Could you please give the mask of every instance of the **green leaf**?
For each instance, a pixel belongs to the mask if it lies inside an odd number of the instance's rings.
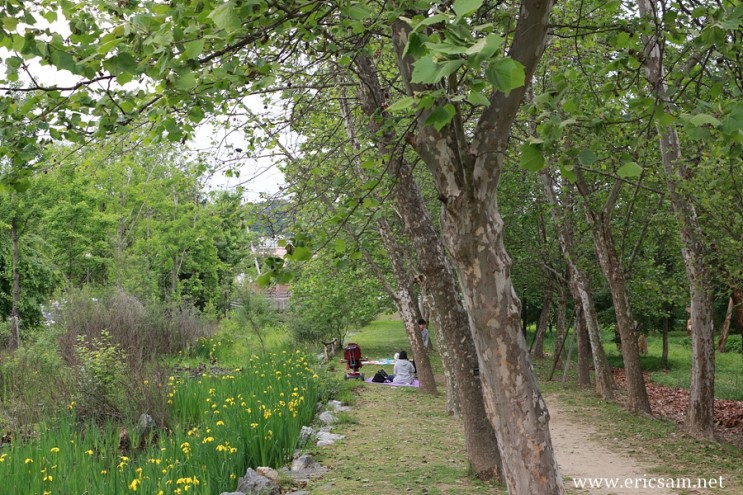
[[[545,159],[539,146],[531,143],[524,143],[519,150],[521,151],[520,158],[520,166],[525,169],[532,172],[537,172],[545,167]]]
[[[489,99],[480,92],[479,91],[471,90],[467,98],[467,101],[476,106],[488,106],[490,103]]]
[[[348,9],[348,15],[352,18],[356,20],[363,20],[371,17],[371,12],[368,7],[362,4],[353,4]]]
[[[194,40],[184,43],[184,50],[183,54],[186,59],[198,59],[202,52],[205,44],[205,40],[203,38],[201,39]]]
[[[441,22],[445,22],[449,20],[449,16],[446,14],[435,14],[435,15],[428,17],[423,18],[422,20],[413,26],[413,33],[424,27],[430,25],[435,24]]]
[[[19,22],[17,18],[10,16],[3,16],[2,21],[3,27],[8,31],[13,31],[17,28],[18,22]]]
[[[300,247],[295,247],[290,258],[291,259],[297,261],[305,261],[311,259],[313,254],[311,250],[307,247],[299,246]]]
[[[459,19],[460,18],[468,15],[473,13],[479,9],[483,5],[483,0],[455,0],[452,6],[452,8]]]
[[[491,33],[484,37],[479,39],[474,45],[467,49],[466,54],[469,55],[478,55],[480,60],[483,60],[488,58],[495,54],[501,47],[503,40],[499,35]]]
[[[721,130],[725,133],[733,133],[743,128],[743,104],[737,102],[730,113],[724,118]]]
[[[336,238],[335,241],[335,249],[336,253],[341,254],[345,252],[346,250],[346,245],[345,241],[341,238]]]
[[[446,105],[435,108],[427,118],[425,124],[433,126],[438,132],[450,122],[456,113],[456,108],[450,103],[446,104]]]
[[[431,55],[427,55],[418,59],[413,63],[414,67],[411,79],[411,83],[419,83],[432,84],[436,79],[436,75],[440,68],[439,64],[435,63]]]
[[[261,274],[258,278],[257,276],[256,283],[261,287],[267,287],[270,285],[273,273],[274,272],[268,271]]]
[[[423,44],[431,51],[447,55],[459,55],[467,52],[468,48],[469,47],[449,42],[437,43],[431,42],[427,42]]]
[[[427,38],[419,33],[411,32],[409,36],[408,41],[405,47],[403,55],[412,57],[415,59],[421,58],[427,54],[427,50],[424,45]]]
[[[560,169],[560,174],[573,184],[577,180],[577,176],[573,168],[565,166],[561,166]]]
[[[453,73],[460,67],[466,63],[465,60],[450,60],[443,64],[441,64],[435,76],[435,82],[437,82]]]
[[[487,78],[497,89],[507,94],[513,89],[524,86],[525,80],[524,66],[510,58],[501,58],[490,64],[486,71]]]
[[[19,193],[23,193],[27,191],[31,186],[31,182],[28,180],[23,179],[25,180],[19,180],[15,181],[10,184],[13,189],[14,190]]]
[[[643,170],[641,166],[634,162],[628,161],[621,165],[617,171],[617,175],[622,178],[637,177],[641,174]]]
[[[104,68],[112,75],[117,76],[125,72],[132,73],[137,73],[137,63],[131,54],[127,52],[122,52],[104,61],[103,64]]]
[[[182,73],[179,76],[174,82],[174,86],[178,89],[182,91],[189,91],[194,88],[197,84],[197,79],[194,73],[190,70]]]
[[[596,162],[598,158],[594,151],[590,150],[591,149],[587,149],[581,151],[578,156],[580,163],[585,166],[591,165]]]
[[[404,96],[406,97],[401,98],[387,108],[388,111],[393,112],[406,109],[413,105],[415,102],[415,98],[408,96]]]
[[[695,126],[700,127],[704,125],[710,125],[714,127],[719,127],[722,123],[718,119],[713,116],[708,114],[701,113],[696,115],[689,119],[689,123]]]
[[[630,39],[630,35],[626,32],[621,32],[617,34],[617,35],[614,41],[615,48],[622,49],[626,47],[629,43]]]
[[[235,7],[235,2],[232,0],[215,8],[208,16],[214,23],[218,29],[222,29],[228,32],[233,32],[240,28],[241,24],[241,20]]]
[[[74,60],[69,52],[53,49],[50,55],[51,63],[59,69],[63,70],[67,70],[73,73],[75,73],[77,66]]]

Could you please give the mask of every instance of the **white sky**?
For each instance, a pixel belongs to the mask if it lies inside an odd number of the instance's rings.
[[[207,155],[210,159],[210,166],[227,160],[233,168],[239,171],[239,176],[227,177],[222,170],[215,172],[206,184],[207,188],[212,190],[223,189],[232,190],[241,186],[245,192],[245,199],[249,201],[259,200],[262,194],[275,195],[284,183],[283,175],[274,164],[276,160],[267,156],[252,158],[247,157],[237,160],[234,153],[229,153],[227,144],[237,148],[246,149],[242,133],[238,131],[229,132],[209,124],[200,125],[194,137],[188,144],[189,148],[196,150],[208,150]],[[67,71],[61,71],[48,66],[41,66],[37,60],[26,60],[29,70],[38,84],[45,86],[69,86],[79,81],[79,77]],[[70,30],[61,22],[55,22],[55,29],[62,34]],[[9,54],[5,48],[0,48],[0,58],[4,59]],[[21,72],[21,80],[29,81],[27,76]],[[0,73],[4,72],[4,67],[0,66]],[[42,24],[46,21],[40,20]]]

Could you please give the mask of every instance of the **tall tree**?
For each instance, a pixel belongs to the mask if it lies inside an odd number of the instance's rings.
[[[576,305],[580,306],[582,319],[584,320],[591,346],[594,364],[596,391],[606,399],[612,398],[616,388],[604,350],[594,302],[587,276],[578,264],[573,237],[573,230],[570,218],[570,202],[562,208],[558,206],[555,188],[555,180],[547,173],[542,173],[541,176],[544,186],[545,195],[549,203],[553,206],[552,213],[557,230],[559,242],[568,268],[570,289]],[[570,191],[567,191],[566,197],[570,198]]]
[[[440,14],[441,27],[421,18],[412,26],[402,19],[392,22],[392,37],[398,56],[398,65],[409,96],[428,95],[437,104],[417,110],[417,127],[407,140],[426,164],[434,177],[442,204],[442,236],[456,267],[478,353],[486,405],[497,436],[504,464],[504,478],[510,490],[519,493],[562,493],[562,486],[549,437],[547,409],[539,393],[529,360],[527,346],[520,328],[520,304],[510,277],[511,262],[503,243],[503,224],[497,204],[499,177],[503,167],[513,122],[525,93],[524,81],[529,81],[545,46],[547,21],[552,3],[527,1],[522,2],[507,57],[490,59],[489,71],[494,88],[489,98],[479,95],[484,106],[474,129],[467,133],[453,96],[462,90],[452,73],[468,61],[458,56],[470,49],[479,56],[487,46],[491,57],[502,41],[495,33],[479,40],[470,37],[471,45],[460,49],[465,16],[480,7],[481,2],[456,5],[453,15]],[[421,12],[410,12],[411,18]]]
[[[714,439],[714,387],[715,353],[713,319],[713,300],[710,269],[705,260],[705,246],[704,235],[694,203],[683,193],[683,185],[690,173],[690,168],[684,158],[680,136],[675,126],[659,118],[655,123],[658,134],[662,162],[672,206],[679,224],[683,256],[690,288],[692,333],[692,371],[689,402],[685,425],[688,432],[697,438]],[[643,35],[643,61],[650,92],[663,112],[671,115],[675,111],[666,71],[664,55],[668,52],[665,37],[668,30],[665,4],[654,0],[639,0],[638,5],[639,15],[649,28]],[[740,21],[743,15],[740,8],[734,9],[732,4],[721,3],[715,12],[692,12],[692,18],[707,36],[725,35],[711,20],[727,12],[734,23],[728,25],[740,33]],[[687,72],[691,72],[715,46],[711,45],[702,46],[701,54],[698,48],[691,46],[691,55],[682,65],[685,72],[672,75],[673,83],[683,83]],[[706,114],[701,113],[695,118],[708,121]],[[700,20],[705,13],[709,16],[706,23]],[[692,40],[688,38],[684,42],[688,43]],[[740,128],[739,122],[733,126]]]
[[[8,14],[13,20],[36,14],[52,20],[63,14],[73,31],[67,38],[50,27],[9,25],[5,43],[16,49],[6,59],[11,80],[28,69],[23,59],[38,58],[77,76],[70,86],[42,87],[34,79],[30,84],[29,106],[39,109],[28,124],[29,130],[48,129],[53,138],[84,142],[87,137],[106,134],[145,116],[152,124],[153,135],[175,142],[185,139],[206,113],[229,111],[230,102],[244,98],[246,83],[252,91],[263,91],[277,83],[275,71],[299,45],[306,49],[306,60],[331,56],[350,59],[365,43],[358,36],[374,24],[392,38],[400,75],[413,106],[400,106],[418,125],[408,140],[432,173],[442,202],[442,232],[460,281],[476,348],[488,415],[498,437],[504,463],[504,476],[510,491],[521,493],[563,493],[549,434],[549,417],[534,378],[520,326],[520,304],[511,280],[511,263],[503,244],[503,225],[497,202],[499,178],[505,162],[514,119],[522,103],[524,92],[544,49],[552,1],[523,0],[514,6],[481,0],[438,3],[419,2],[411,12],[393,3],[374,16],[371,5],[345,0],[332,5],[321,2],[229,2],[221,4],[111,4],[101,1],[89,5],[69,4],[13,5]],[[460,86],[454,72],[464,75],[468,66],[486,76],[468,87]],[[470,129],[465,128],[466,115],[458,107],[463,95],[472,103],[477,123]],[[478,29],[480,9],[489,29]],[[125,85],[138,79],[142,85]]]

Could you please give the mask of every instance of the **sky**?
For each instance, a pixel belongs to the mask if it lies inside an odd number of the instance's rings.
[[[190,149],[204,152],[212,163],[227,162],[240,174],[228,177],[223,171],[217,171],[210,176],[206,184],[207,190],[233,190],[239,187],[243,188],[246,201],[257,201],[264,195],[276,195],[284,183],[284,176],[275,165],[276,159],[268,156],[250,157],[245,156],[238,160],[232,150],[238,148],[247,149],[241,132],[235,130],[228,132],[222,128],[207,123],[200,126],[191,140],[187,145]],[[42,66],[35,60],[28,60],[27,63],[30,71],[38,83],[45,86],[68,86],[77,82],[80,78],[67,71],[61,71],[48,66]],[[62,23],[55,23],[55,30],[63,34],[70,31]],[[4,58],[8,53],[5,48],[0,48],[0,57]],[[255,101],[255,105],[263,108],[263,103]]]

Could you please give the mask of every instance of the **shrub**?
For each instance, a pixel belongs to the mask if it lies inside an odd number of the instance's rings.
[[[8,428],[13,431],[26,430],[35,424],[54,416],[57,411],[63,410],[71,402],[74,392],[74,372],[61,358],[57,342],[57,334],[50,330],[13,353],[0,358],[0,388]]]
[[[154,304],[146,306],[132,296],[120,290],[95,297],[91,293],[83,291],[72,294],[63,306],[62,315],[62,322],[67,331],[62,340],[62,346],[65,358],[72,362],[75,358],[74,350],[79,335],[90,341],[100,337],[103,329],[107,330],[113,343],[117,344],[127,357],[128,365],[131,369],[141,368],[145,362],[160,356],[175,354],[182,350],[186,350],[200,337],[211,335],[214,331],[214,326],[209,322],[204,322],[197,311],[191,307],[180,305],[170,307]]]
[[[107,330],[103,330],[100,336],[89,340],[79,335],[76,351],[80,364],[78,375],[76,406],[78,413],[83,417],[88,417],[98,421],[102,421],[110,417],[121,417],[125,396],[124,391],[125,377],[128,369],[124,363],[125,356],[118,345],[112,342],[111,336]]]

